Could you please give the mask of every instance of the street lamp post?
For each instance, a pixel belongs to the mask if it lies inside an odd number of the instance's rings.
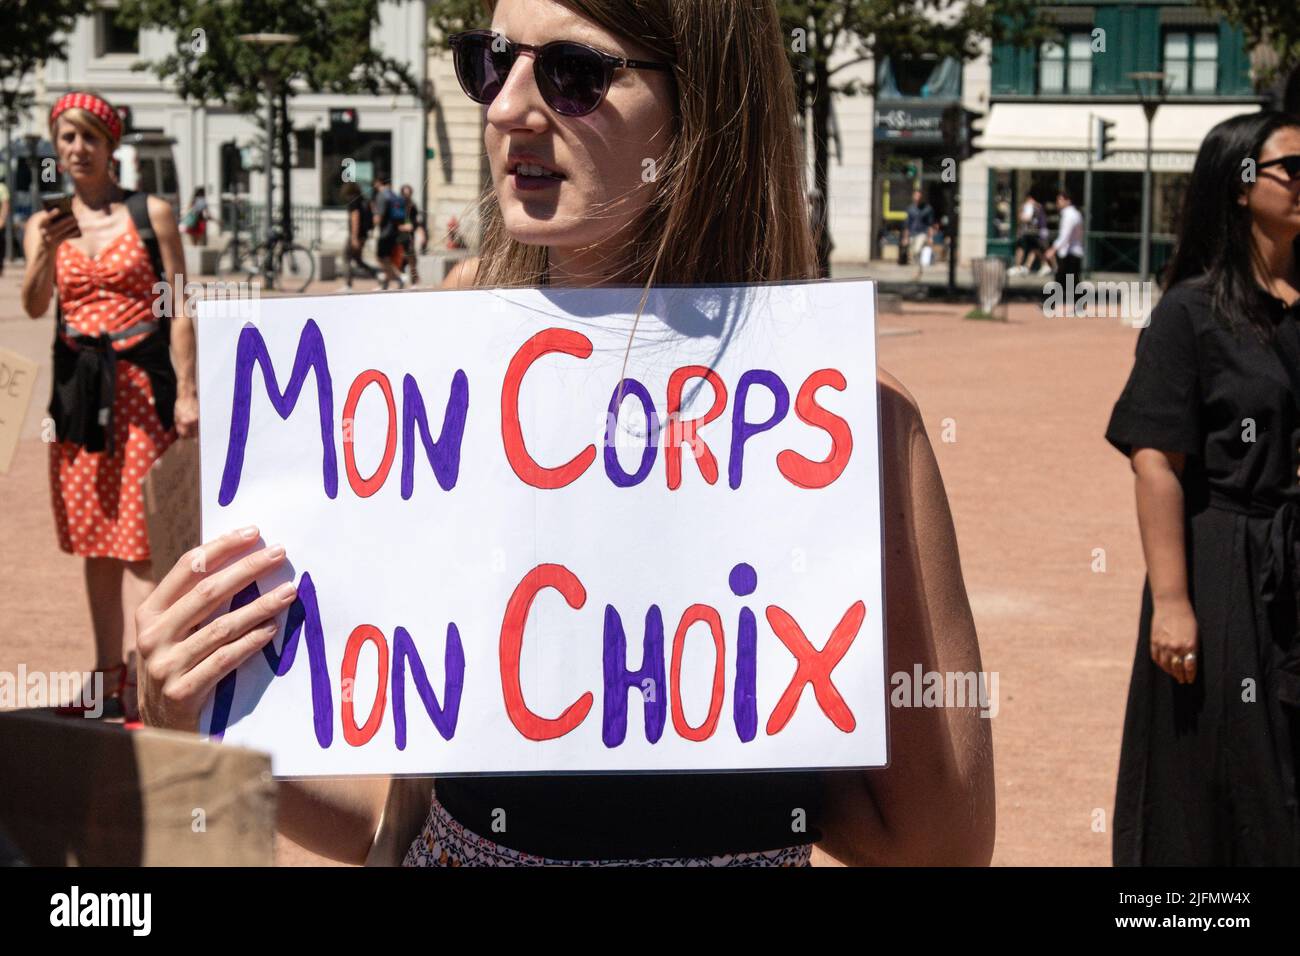
[[[1164,101],[1166,93],[1166,74],[1158,71],[1141,71],[1127,74],[1128,78],[1135,81],[1147,123],[1147,132],[1142,194],[1141,233],[1139,263],[1140,278],[1144,284],[1150,277],[1150,253],[1152,222],[1152,190],[1153,121],[1158,108]]]
[[[275,76],[270,67],[271,50],[275,47],[292,44],[298,40],[298,35],[273,33],[240,34],[240,40],[262,50],[267,88],[266,134],[264,158],[264,172],[266,179],[266,237],[270,238],[273,201],[273,173],[272,144],[274,140]],[[269,289],[274,289],[272,258],[268,253],[264,280]]]

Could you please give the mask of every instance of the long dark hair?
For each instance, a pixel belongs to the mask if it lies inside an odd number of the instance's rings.
[[[1249,326],[1263,341],[1271,340],[1273,328],[1268,312],[1262,306],[1262,293],[1256,277],[1257,252],[1252,239],[1250,210],[1238,202],[1265,142],[1277,129],[1300,126],[1300,118],[1279,112],[1267,110],[1230,118],[1213,127],[1202,142],[1184,195],[1175,253],[1164,274],[1163,289],[1185,281],[1201,282],[1210,293],[1215,318],[1236,332]]]

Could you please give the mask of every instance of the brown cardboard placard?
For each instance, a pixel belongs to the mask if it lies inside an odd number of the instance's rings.
[[[38,366],[36,362],[24,356],[6,349],[0,349],[0,474],[8,473],[30,404],[37,376]]]
[[[160,581],[184,553],[200,544],[199,442],[193,439],[177,439],[153,465],[143,480],[144,508],[151,551],[152,573],[155,581]]]
[[[127,730],[121,725],[78,717],[60,717],[48,711],[28,710],[0,714],[0,831],[30,865],[190,866],[266,866],[273,865],[277,792],[268,754],[209,742],[194,735],[153,729]]]

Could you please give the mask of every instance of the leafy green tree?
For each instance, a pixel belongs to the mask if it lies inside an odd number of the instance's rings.
[[[3,6],[4,20],[0,33],[0,123],[4,129],[6,165],[4,175],[12,197],[13,175],[12,130],[34,104],[34,91],[28,84],[39,64],[50,59],[65,59],[67,54],[67,38],[78,17],[90,12],[92,0],[6,0]],[[15,240],[11,204],[5,227],[8,258],[12,258]]]
[[[127,25],[172,30],[176,39],[173,51],[156,61],[136,64],[171,85],[182,98],[198,104],[220,104],[255,117],[261,126],[261,108],[272,91],[278,96],[277,149],[283,182],[282,219],[289,223],[289,102],[298,84],[313,91],[361,94],[406,93],[422,98],[425,93],[407,64],[372,49],[369,35],[379,20],[380,0],[196,0],[122,0],[121,17]],[[263,33],[288,34],[297,38],[292,44],[263,48],[240,39],[244,35]]]
[[[1252,50],[1272,52],[1274,63],[1262,62],[1256,76],[1257,87],[1263,88],[1275,84],[1281,95],[1282,107],[1292,113],[1300,113],[1300,5],[1292,0],[1206,0],[1205,6],[1242,29]]]

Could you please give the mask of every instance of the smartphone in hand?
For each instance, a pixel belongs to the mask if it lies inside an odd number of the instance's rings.
[[[60,210],[63,215],[71,215],[72,195],[63,193],[46,193],[41,196],[42,207],[45,211],[50,212],[56,209]]]

